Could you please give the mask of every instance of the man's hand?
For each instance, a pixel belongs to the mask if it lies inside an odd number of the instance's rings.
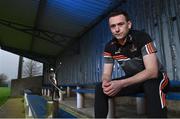
[[[103,90],[106,95],[111,96],[115,96],[123,87],[123,80],[113,80],[115,81],[103,82],[102,86],[103,84]]]
[[[111,80],[103,80],[102,85],[102,87],[103,89],[109,86],[110,86],[110,84]]]

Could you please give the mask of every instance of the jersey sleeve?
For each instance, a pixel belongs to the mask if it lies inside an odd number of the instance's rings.
[[[150,54],[158,52],[157,51],[157,49],[155,47],[151,38],[148,34],[144,33],[143,35],[142,33],[142,40],[141,41],[142,45],[141,50],[142,56],[143,56]]]
[[[104,59],[104,63],[114,63],[114,60],[112,56],[112,49],[110,44],[109,43],[105,45],[107,46],[105,46],[103,55]]]

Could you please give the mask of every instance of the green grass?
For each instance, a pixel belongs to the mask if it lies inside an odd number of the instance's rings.
[[[0,87],[0,106],[6,102],[10,95],[10,88],[6,87]]]

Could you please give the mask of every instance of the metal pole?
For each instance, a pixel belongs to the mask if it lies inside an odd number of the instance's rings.
[[[18,77],[16,78],[21,79],[22,77],[22,71],[23,61],[23,57],[21,56],[19,56],[19,60],[18,73]]]

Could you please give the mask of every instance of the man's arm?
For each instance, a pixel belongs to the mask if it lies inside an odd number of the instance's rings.
[[[142,82],[149,79],[153,79],[158,77],[158,64],[157,57],[155,53],[154,53],[147,55],[143,56],[143,60],[145,68],[144,70],[140,72],[135,75],[124,80],[123,81],[124,86],[122,87],[124,87],[137,83]]]
[[[104,64],[104,68],[102,78],[102,80],[111,80],[111,76],[113,67],[113,64],[109,63],[108,64]]]
[[[133,76],[126,79],[119,80],[115,80],[110,82],[109,83],[108,87],[104,88],[104,93],[108,95],[109,96],[113,96],[117,94],[121,89],[130,85],[142,82],[146,80],[151,79],[153,80],[154,78],[158,77],[158,65],[157,58],[155,53],[154,53],[147,55],[143,56],[143,58],[145,69],[142,71]]]
[[[104,88],[108,86],[109,84],[110,83],[107,83],[111,81],[111,77],[113,68],[113,63],[106,63],[105,62],[104,67],[102,78],[102,88]]]

